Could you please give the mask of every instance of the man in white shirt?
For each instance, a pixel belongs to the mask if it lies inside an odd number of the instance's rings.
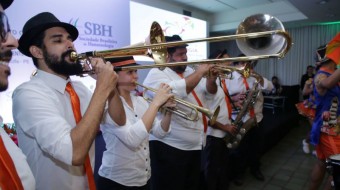
[[[13,114],[17,129],[19,145],[26,156],[31,169],[36,179],[36,189],[61,189],[65,190],[70,189],[95,189],[95,185],[91,165],[94,160],[93,142],[98,131],[103,116],[106,111],[113,115],[119,114],[121,119],[118,123],[124,126],[125,116],[119,96],[114,91],[117,81],[117,76],[111,64],[105,64],[101,58],[92,58],[90,61],[96,75],[96,87],[93,94],[80,82],[71,80],[69,76],[84,73],[81,63],[71,61],[69,54],[75,50],[73,42],[78,36],[78,31],[73,25],[59,21],[52,13],[44,12],[34,16],[25,23],[22,36],[19,40],[19,48],[20,52],[33,59],[33,63],[37,68],[37,74],[29,81],[22,84],[16,88],[13,94]],[[105,107],[108,100],[109,104],[107,110]]]
[[[198,121],[190,121],[173,114],[171,122],[171,132],[161,139],[150,134],[151,178],[152,189],[168,190],[196,190],[199,188],[200,176],[201,152],[205,139],[205,132],[207,124],[204,125],[205,119],[200,112]],[[183,66],[167,67],[163,70],[157,69],[151,69],[144,81],[144,85],[149,87],[156,88],[162,83],[169,84],[175,96],[189,102],[196,104],[206,106],[206,100],[208,96],[216,93],[217,89],[215,81],[203,78],[208,72],[212,66],[204,64],[198,67],[195,71],[191,67]],[[183,44],[178,46],[167,48],[168,55],[167,59],[167,63],[187,61],[187,45]],[[181,38],[177,35],[170,36],[166,36],[166,42],[177,41],[181,41]],[[187,110],[185,107],[183,110]]]
[[[219,78],[217,81],[218,85],[218,90],[214,98],[208,101],[208,104],[211,110],[215,110],[216,107],[220,106],[220,111],[215,124],[213,125],[209,125],[207,132],[207,140],[205,148],[204,146],[203,159],[203,167],[206,190],[225,190],[229,189],[229,177],[230,173],[229,152],[230,151],[227,147],[224,138],[227,135],[232,137],[236,135],[237,129],[235,125],[232,125],[232,117],[231,119],[232,107],[231,102],[228,95],[228,91],[226,87],[223,79]],[[229,56],[226,50],[221,51],[219,50],[214,54],[213,54],[208,58],[213,59],[228,58]],[[232,62],[226,62],[222,64],[229,67]]]
[[[265,78],[259,76],[260,79],[256,79],[255,77],[251,76],[246,78],[239,73],[235,71],[232,74],[232,80],[226,80],[226,84],[228,87],[229,94],[231,95],[234,102],[238,102],[239,105],[242,105],[244,100],[247,98],[246,93],[247,91],[251,92],[257,84],[257,90],[260,90],[259,94],[256,99],[254,106],[249,108],[248,114],[245,115],[242,120],[245,124],[249,118],[256,118],[257,126],[253,127],[248,130],[246,134],[241,141],[240,145],[235,149],[231,153],[231,159],[234,170],[232,171],[234,179],[234,183],[237,185],[243,185],[243,176],[245,171],[247,167],[250,167],[250,171],[253,176],[258,180],[263,181],[264,177],[260,170],[261,142],[260,132],[262,123],[263,115],[263,96],[261,90],[270,90],[274,87],[271,82]],[[241,61],[233,64],[239,67],[243,67],[247,64],[251,64],[246,62]],[[233,118],[234,120],[238,114],[233,114]],[[242,53],[240,56],[244,56]]]
[[[26,157],[19,148],[7,134],[1,126],[0,129],[0,189],[23,190],[23,189],[30,190],[35,190],[35,181],[32,173],[26,160]],[[7,8],[12,4],[13,0],[0,0],[0,42],[1,46],[0,51],[0,90],[1,92],[6,90],[8,86],[8,77],[10,74],[10,68],[8,65],[11,59],[12,55],[12,50],[18,48],[18,42],[11,33],[10,30],[8,21],[4,11]],[[0,125],[4,124],[0,115]]]

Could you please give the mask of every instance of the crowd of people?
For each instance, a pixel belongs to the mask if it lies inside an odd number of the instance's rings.
[[[177,62],[187,62],[187,44],[168,47],[166,61],[169,65],[163,69],[154,68],[150,70],[143,83],[139,85],[137,70],[133,69],[114,72],[114,67],[127,67],[137,65],[136,61],[130,56],[105,59],[93,57],[88,58],[92,67],[92,77],[96,79],[96,86],[92,94],[82,83],[72,80],[69,76],[82,74],[85,70],[81,64],[71,59],[70,54],[77,51],[73,42],[78,36],[78,30],[72,25],[61,21],[50,12],[42,12],[29,19],[24,25],[22,35],[18,42],[10,32],[10,25],[4,11],[12,4],[13,0],[0,0],[0,36],[1,40],[0,59],[0,91],[6,91],[10,73],[9,60],[12,55],[11,51],[18,48],[21,53],[31,58],[37,70],[36,74],[28,81],[18,86],[13,93],[13,115],[17,130],[19,147],[11,140],[4,130],[0,128],[0,189],[8,190],[37,189],[105,189],[126,190],[130,189],[151,190],[210,190],[229,189],[230,183],[242,186],[245,172],[249,167],[250,172],[257,180],[264,181],[265,177],[261,170],[263,107],[263,99],[262,90],[271,91],[275,89],[275,94],[280,95],[283,89],[274,76],[272,82],[253,71],[256,64],[249,61],[225,62],[218,65],[236,69],[226,73],[216,69],[214,64],[201,63],[194,69],[185,65],[171,65]],[[332,155],[340,153],[339,124],[340,109],[334,109],[339,107],[340,89],[339,83],[340,73],[336,66],[340,63],[340,33],[327,46],[324,53],[318,56],[318,71],[314,76],[308,71],[301,81],[306,87],[306,94],[314,94],[315,114],[312,125],[310,143],[315,146],[318,159],[311,176],[310,189],[317,189],[325,173],[325,159]],[[102,132],[106,146],[98,173],[100,177],[95,181],[93,171],[95,150],[94,141],[99,130]],[[192,113],[191,108],[182,102],[186,102],[211,110],[212,114],[197,112],[193,120],[185,119],[178,111]],[[211,60],[229,57],[226,49],[210,55]],[[149,89],[144,98],[134,92],[138,85]],[[182,41],[179,35],[165,36],[166,43]],[[249,69],[251,76],[246,76],[241,70]]]

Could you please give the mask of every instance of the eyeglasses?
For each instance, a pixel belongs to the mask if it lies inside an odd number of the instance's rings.
[[[0,12],[0,39],[1,43],[3,43],[7,40],[8,36],[8,35],[11,31],[10,26],[8,22],[8,19],[5,13],[4,12]]]

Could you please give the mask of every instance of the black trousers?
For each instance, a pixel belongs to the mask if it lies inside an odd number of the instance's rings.
[[[230,170],[229,159],[229,150],[226,145],[222,138],[219,138],[211,136],[207,136],[206,146],[203,152],[203,164],[204,176],[205,186],[206,190],[229,190],[229,174]]]
[[[109,179],[100,176],[98,177],[97,188],[99,190],[150,190],[150,185],[148,180],[148,183],[145,185],[140,187],[132,186],[125,186]]]
[[[149,146],[150,144],[151,170],[151,190],[198,190],[200,185],[200,174],[201,154],[201,150],[186,151],[175,148],[159,141],[150,141]]]
[[[237,148],[231,150],[230,155],[230,163],[232,167],[232,176],[230,177],[241,177],[245,172],[248,167],[252,170],[256,170],[259,169],[260,165],[260,159],[262,155],[263,143],[263,138],[262,127],[263,119],[258,125],[251,128],[246,134],[241,141],[241,142]]]

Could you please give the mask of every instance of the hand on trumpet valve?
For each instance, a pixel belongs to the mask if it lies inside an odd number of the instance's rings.
[[[199,64],[196,69],[195,72],[197,72],[201,74],[203,76],[201,77],[208,75],[210,70],[213,66],[212,64]]]
[[[216,80],[216,78],[217,78],[219,74],[219,70],[217,68],[213,67],[212,66],[209,70],[207,77],[208,78],[212,78],[210,79]]]
[[[166,102],[170,99],[173,99],[174,95],[172,94],[171,93],[171,87],[167,84],[163,83],[162,82],[156,92],[152,102],[152,104],[154,104],[158,107],[160,107],[167,103],[167,106],[172,107],[173,103],[170,101],[171,102]]]

